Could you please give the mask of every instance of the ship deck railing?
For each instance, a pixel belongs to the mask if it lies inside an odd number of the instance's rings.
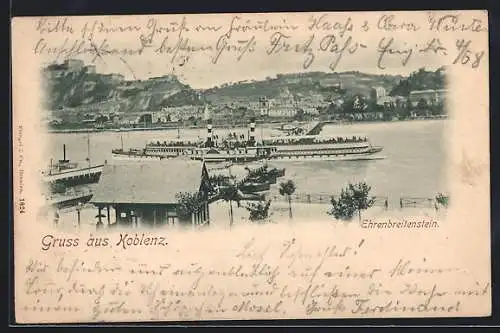
[[[363,135],[325,136],[320,136],[305,135],[301,136],[282,136],[271,138],[265,138],[259,141],[240,140],[236,139],[230,140],[214,140],[214,148],[225,149],[236,149],[255,148],[281,145],[279,146],[296,145],[341,144],[365,143],[369,142],[369,138]]]
[[[169,141],[165,142],[157,141],[151,141],[153,142],[148,142],[145,147],[177,147],[181,148],[190,147],[196,147],[200,145],[203,141]]]
[[[304,145],[327,144],[344,144],[361,143],[368,142],[368,138],[364,137],[360,138],[352,138],[338,137],[336,138],[297,138],[299,139],[294,138],[286,139],[288,138],[278,139],[264,139],[262,143],[265,145]]]
[[[62,172],[66,170],[70,170],[74,169],[78,167],[78,163],[74,162],[66,162],[68,163],[60,164],[56,164],[49,166],[47,171],[44,172],[44,175],[49,175],[53,173],[58,173]]]
[[[43,176],[45,181],[53,181],[74,177],[78,177],[89,173],[93,173],[102,172],[102,169],[104,165],[96,165],[98,166],[85,167],[75,170],[69,170],[54,174],[44,174]]]
[[[56,193],[45,195],[45,200],[49,203],[55,203],[72,200],[85,197],[93,194],[92,190],[89,188],[85,189],[80,189],[76,190],[74,189],[61,193]]]

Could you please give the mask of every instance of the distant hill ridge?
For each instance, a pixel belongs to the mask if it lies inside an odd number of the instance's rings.
[[[434,71],[427,71],[424,69],[420,69],[417,71],[412,73],[406,78],[402,80],[390,91],[390,95],[393,96],[399,95],[402,96],[407,96],[411,91],[420,90],[429,90],[446,89],[446,67],[441,67]]]
[[[142,80],[125,81],[120,74],[100,74],[81,63],[73,69],[58,65],[51,65],[43,69],[46,96],[44,104],[45,108],[52,110],[61,110],[67,108],[83,109],[89,112],[116,111],[125,112],[135,112],[157,110],[162,108],[186,105],[201,105],[205,103],[228,103],[236,99],[241,100],[256,101],[263,96],[273,98],[282,93],[285,88],[294,96],[302,96],[319,95],[328,98],[335,94],[335,87],[340,87],[349,94],[359,94],[368,95],[373,87],[378,86],[384,87],[392,95],[408,95],[408,91],[423,89],[442,89],[444,85],[444,74],[441,68],[436,72],[421,70],[406,77],[399,75],[382,75],[368,74],[355,71],[336,73],[313,72],[294,74],[282,74],[257,81],[245,81],[225,84],[204,90],[197,90],[179,81],[175,75],[169,75]]]

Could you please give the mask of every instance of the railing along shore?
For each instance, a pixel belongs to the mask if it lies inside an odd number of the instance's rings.
[[[391,201],[387,196],[374,196],[374,202],[373,206],[378,207],[384,207],[385,209],[398,207],[401,208],[436,208],[437,204],[438,204],[435,198],[427,197],[400,197],[398,203],[394,200]],[[340,195],[334,195],[327,193],[294,193],[291,197],[292,202],[310,204],[330,204],[332,198],[339,199]],[[279,202],[287,202],[287,197],[277,194],[267,194],[264,199]]]

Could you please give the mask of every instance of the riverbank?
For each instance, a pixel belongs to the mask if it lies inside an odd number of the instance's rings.
[[[75,133],[98,133],[105,132],[103,133],[122,132],[131,132],[154,131],[176,130],[195,129],[203,129],[207,126],[204,124],[202,125],[195,125],[179,127],[175,125],[163,126],[139,127],[130,127],[120,128],[91,128],[69,129],[49,129],[47,133],[53,133],[55,134],[60,133],[64,134]],[[286,124],[279,122],[268,122],[260,125],[267,128],[267,127],[274,126],[277,124]],[[246,127],[246,124],[243,123],[234,125],[236,127]]]
[[[47,133],[60,134],[83,133],[111,133],[116,132],[120,133],[127,132],[162,131],[182,130],[189,129],[202,129],[206,127],[206,124],[198,125],[184,126],[179,128],[178,125],[170,125],[161,126],[139,127],[106,128],[83,128],[73,129],[69,128],[63,129],[49,129]],[[415,117],[410,119],[392,120],[362,120],[358,121],[344,120],[331,120],[319,121],[325,125],[329,124],[340,125],[365,124],[380,123],[405,122],[427,120],[443,120],[448,118],[445,116],[430,116],[428,117]],[[267,128],[275,126],[279,126],[287,124],[294,123],[294,120],[286,122],[280,121],[269,121],[264,123],[260,123],[257,125]],[[239,127],[246,127],[247,124],[242,123],[232,125],[230,126]],[[303,121],[298,123],[304,123]]]
[[[249,213],[246,208],[247,202],[242,201],[239,208],[235,202],[232,203],[233,209],[233,226],[230,225],[229,212],[229,203],[221,200],[210,204],[210,229],[225,230],[232,230],[250,225],[267,224],[278,224],[299,225],[311,223],[337,224],[341,226],[355,225],[366,228],[369,222],[401,222],[405,220],[410,222],[415,221],[443,221],[447,210],[437,210],[429,208],[416,208],[392,209],[386,210],[381,207],[374,207],[362,212],[362,222],[355,218],[351,221],[344,221],[336,220],[326,212],[332,207],[328,204],[314,204],[292,203],[293,220],[289,220],[289,209],[287,203],[273,202],[270,209],[270,216],[266,221],[258,222],[253,222],[248,219]],[[97,220],[97,208],[90,204],[86,204],[78,214],[76,208],[68,208],[59,211],[60,216],[57,228],[64,232],[80,231],[95,232]],[[115,211],[110,208],[110,223],[115,223]],[[53,221],[49,219],[42,222],[51,225]],[[107,221],[105,216],[102,220],[106,227]],[[175,229],[180,226],[167,226]],[[80,215],[80,225],[78,221],[78,215]]]

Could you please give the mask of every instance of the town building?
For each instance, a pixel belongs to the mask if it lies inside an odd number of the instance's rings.
[[[272,99],[263,96],[260,100],[260,111],[261,115],[271,117],[294,117],[296,114],[298,109],[297,104],[294,97],[286,87],[274,98]]]
[[[84,63],[82,60],[76,59],[67,59],[69,60],[65,60],[63,64],[66,68],[67,71],[75,72],[80,71],[84,68]]]
[[[259,107],[260,115],[263,116],[267,115],[270,107],[271,105],[271,100],[265,96],[259,98]]]
[[[280,93],[274,98],[274,103],[275,105],[284,106],[290,106],[294,105],[295,101],[295,99],[293,95],[289,90],[287,87],[281,89]]]
[[[385,102],[387,102],[387,98],[384,97],[388,97],[386,91],[384,87],[378,86],[373,88],[372,87],[370,96],[372,100],[373,101],[378,105],[384,105]]]
[[[88,65],[84,67],[84,71],[88,74],[95,74],[96,72],[96,66],[94,65]]]
[[[90,65],[85,65],[84,61],[77,59],[68,59],[61,63],[53,63],[44,68],[43,72],[46,77],[50,79],[53,78],[57,78],[62,77],[68,75],[76,75],[79,73],[96,74],[96,66],[92,64]]]
[[[401,96],[397,95],[399,96],[394,96],[394,105],[399,108],[406,108],[408,103],[408,98],[404,97],[405,96]]]
[[[210,109],[209,110],[208,105],[205,105],[204,107],[203,116],[203,120],[208,121],[210,119],[212,119],[212,115]]]
[[[298,94],[295,103],[297,107],[305,112],[310,114],[315,115],[319,113],[318,109],[326,107],[331,103],[327,101],[321,94],[311,93],[307,95]]]
[[[184,105],[186,106],[170,107],[162,107],[161,112],[165,117],[169,114],[171,121],[187,120],[192,117],[197,118],[204,116],[204,107],[197,105]]]
[[[412,106],[415,107],[420,103],[423,102],[427,105],[438,105],[444,102],[447,96],[448,92],[446,89],[441,89],[435,90],[430,89],[426,90],[411,91],[409,94],[408,99]]]
[[[334,91],[340,90],[342,89],[342,85],[341,81],[337,78],[324,78],[320,80],[319,79],[319,83],[322,88],[330,88]]]
[[[209,195],[211,188],[208,174],[205,164],[195,161],[169,160],[165,161],[159,161],[135,163],[127,163],[115,165],[105,165],[101,178],[94,191],[91,201],[98,209],[97,220],[97,226],[104,226],[103,218],[110,225],[117,223],[118,225],[141,226],[171,225],[183,222],[188,224],[199,225],[209,223],[210,218],[209,211]],[[200,199],[199,204],[199,209],[191,215],[189,219],[183,218],[179,208],[178,193],[185,193],[198,194]],[[110,207],[115,211],[115,217],[110,216]]]
[[[388,107],[392,107],[395,106],[395,98],[391,96],[382,96],[376,100],[376,104],[380,106]]]
[[[135,114],[122,114],[119,119],[119,124],[125,126],[136,125],[139,123],[140,117],[139,115]]]
[[[297,108],[293,105],[275,105],[269,109],[267,113],[267,116],[272,117],[279,117],[290,118],[294,117],[297,113]]]

